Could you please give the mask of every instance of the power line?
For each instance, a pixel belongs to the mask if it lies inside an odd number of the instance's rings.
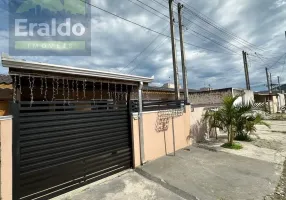
[[[154,2],[158,4],[158,5],[162,5],[161,6],[166,8],[169,9],[168,7],[161,3],[156,0],[151,0]]]
[[[164,36],[168,38],[172,38],[171,37],[163,33],[157,31],[150,28],[137,23],[125,18],[111,12],[97,6],[83,0],[78,0],[81,1],[93,7],[98,9],[111,15],[121,19],[135,25],[147,30],[158,34]],[[190,45],[197,48],[202,49],[209,51],[220,53],[224,53],[222,52],[215,51],[207,48],[206,48],[195,45],[191,43],[185,42],[184,42],[185,44]],[[179,39],[175,39],[178,41],[179,41]],[[224,54],[226,54],[225,52]]]
[[[159,13],[166,17],[168,20],[169,18],[170,17],[162,13],[150,6],[146,4],[139,0],[137,0],[137,1],[146,6]]]
[[[188,14],[191,16],[191,15],[195,15],[196,17],[200,19],[204,22],[218,30],[226,35],[227,35],[228,38],[235,39],[233,40],[241,44],[245,47],[249,46],[250,45],[254,47],[247,47],[252,51],[254,50],[251,48],[255,47],[257,49],[266,50],[264,49],[263,49],[237,36],[232,33],[228,32],[226,29],[222,28],[215,24],[215,22],[213,23],[209,20],[205,19],[207,18],[209,19],[208,17],[204,18],[202,17],[203,15],[202,13],[198,12],[197,13],[195,8],[192,10],[191,10],[185,6],[186,9],[190,11],[191,14],[187,13]],[[201,28],[203,30],[215,36],[229,44],[241,50],[243,50],[242,48],[235,45],[219,36],[207,30],[201,26],[193,22],[192,23]],[[156,0],[152,0],[152,1],[157,3],[162,6],[168,9],[165,5],[161,3]],[[219,42],[213,39],[205,38],[215,43],[219,43]],[[187,5],[190,7],[193,7],[189,5],[185,3]],[[190,19],[185,18],[188,20]],[[165,1],[168,2],[168,0]],[[220,45],[221,47],[221,42]],[[204,35],[203,37],[205,37]]]
[[[126,67],[127,67],[135,60],[147,49],[148,49],[153,42],[154,42],[153,40],[150,44],[150,45],[148,45],[145,49],[134,58]],[[133,72],[137,67],[138,66],[139,66],[140,62],[139,64],[132,69],[131,72]],[[150,54],[146,57],[148,57],[152,54]],[[168,27],[170,25],[167,25],[167,29]],[[158,37],[155,38],[155,39],[156,40]],[[158,47],[155,48],[155,49],[156,50]],[[154,51],[155,50],[151,51],[154,52]],[[160,44],[159,46],[161,46]]]
[[[192,21],[185,17],[184,17],[186,20],[195,25],[201,29],[212,35],[213,35],[219,38],[230,45],[236,47],[234,48],[238,48],[240,51],[243,50],[243,49],[233,44],[217,35],[209,31],[198,24]],[[230,51],[236,53],[234,54],[239,54],[235,52],[222,44],[216,40],[212,39],[209,38],[197,32],[192,29],[190,29],[191,31],[196,33],[197,35],[194,35],[194,36],[198,37],[197,34],[198,36],[199,35],[212,42],[224,48],[229,50]],[[163,6],[164,5],[160,3],[156,0],[152,0],[158,3]],[[166,6],[163,7],[167,8]],[[189,31],[188,29],[187,31]]]
[[[222,44],[215,40],[209,38],[205,36],[204,35],[197,32],[193,30],[192,31],[198,35],[199,35],[212,42],[230,51],[236,54],[239,54],[234,51],[222,45]]]
[[[156,41],[161,35],[157,35],[143,50],[136,56],[134,57],[136,58],[132,59],[125,67],[124,66],[122,70],[120,70],[120,72],[125,68],[126,68],[131,64],[141,55]],[[166,24],[168,25],[164,28],[163,32],[167,30],[169,26],[169,24]]]
[[[167,41],[167,38],[166,38],[161,42],[163,43],[161,43],[154,48],[150,53],[149,55],[144,58],[146,59],[147,58],[160,47]],[[130,74],[142,64],[140,63],[138,64],[130,70],[129,74]]]
[[[130,2],[138,6],[139,7],[140,7],[145,10],[155,15],[164,20],[168,20],[167,19],[161,16],[156,13],[153,12],[149,10],[137,3],[132,1],[133,0],[127,0]],[[158,11],[155,12],[157,12],[164,16],[166,16],[166,15]]]
[[[284,53],[271,67],[269,68],[272,69],[286,54],[286,53]]]
[[[251,43],[230,32],[226,29],[217,24],[216,22],[211,19],[207,16],[197,10],[197,9],[181,0],[184,4],[188,6],[188,7],[185,6],[187,10],[188,10],[192,13],[196,15],[202,20],[223,33],[224,33],[241,43],[248,44],[246,45],[252,46],[257,49],[263,50],[264,52],[264,49],[259,47],[258,46]],[[191,8],[188,8],[189,7]]]

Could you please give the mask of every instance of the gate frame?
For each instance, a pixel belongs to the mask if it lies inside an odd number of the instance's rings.
[[[19,184],[20,176],[20,150],[19,146],[20,142],[19,121],[19,103],[18,101],[14,102],[13,101],[9,103],[10,111],[11,115],[13,116],[12,123],[12,156],[13,154],[12,163],[12,199],[15,200],[19,200],[19,192],[20,182]]]

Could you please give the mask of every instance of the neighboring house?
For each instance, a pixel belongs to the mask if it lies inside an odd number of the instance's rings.
[[[192,108],[190,116],[191,118],[191,134],[195,141],[199,142],[204,140],[205,137],[209,137],[208,132],[209,134],[207,125],[203,121],[203,116],[207,110],[216,109],[222,105],[224,97],[229,96],[239,96],[235,103],[238,104],[248,104],[254,102],[254,95],[253,91],[243,89],[231,88],[225,88],[221,89],[217,89],[208,91],[199,91],[190,93],[189,95]]]
[[[191,106],[190,120],[191,126],[191,135],[197,140],[201,140],[205,133],[207,133],[207,129],[206,125],[202,121],[203,116],[206,111],[210,109],[215,109],[221,106],[223,102],[224,97],[229,96],[240,96],[235,103],[246,103],[246,104],[254,102],[254,95],[253,91],[249,91],[244,89],[232,88],[225,88],[221,89],[213,89],[205,91],[204,89],[199,90],[189,89],[189,99]],[[145,86],[143,89],[143,99],[148,101],[152,99],[161,100],[174,100],[174,88],[157,87]],[[181,99],[184,99],[184,93],[182,89],[180,91]]]
[[[254,95],[255,102],[254,107],[257,109],[268,111],[270,110],[271,113],[274,113],[281,112],[281,110],[285,105],[285,94],[283,93],[278,93],[278,91],[274,91],[271,93],[270,93],[267,91],[262,91],[260,92],[255,92]]]
[[[252,91],[244,90],[245,89],[229,88],[224,88],[222,89],[215,89],[207,91],[196,91],[192,92],[189,94],[190,102],[193,107],[214,107],[222,105],[222,104],[224,97],[229,96],[240,96],[236,102],[237,103],[249,103],[254,101],[254,96]]]
[[[220,89],[214,89],[207,91],[201,90],[189,89],[189,101],[193,108],[194,107],[214,107],[219,106],[222,104],[224,96],[240,96],[237,101],[237,103],[249,103],[254,101],[254,96],[253,91],[243,90],[245,89],[229,88],[224,88]],[[147,86],[147,85],[143,87],[143,99],[146,100],[174,100],[174,88],[157,87]],[[184,99],[184,93],[182,88],[180,91],[180,99]],[[138,97],[136,95],[132,97],[135,99]]]
[[[13,90],[12,85],[12,80],[10,76],[8,75],[0,75],[0,116],[7,115],[8,115],[9,109],[9,101],[13,100],[12,99]]]

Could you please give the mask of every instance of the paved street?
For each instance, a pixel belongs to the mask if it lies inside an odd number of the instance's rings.
[[[130,171],[120,176],[95,185],[91,185],[84,189],[72,192],[66,195],[55,198],[55,200],[116,200],[182,200],[183,198],[164,188],[160,185],[147,179],[133,171]]]
[[[267,162],[263,161],[222,152],[214,152],[194,147],[191,147],[189,152],[182,150],[177,152],[175,157],[171,156],[167,156],[146,164],[142,169],[149,174],[158,178],[202,200],[216,200],[220,199],[231,200],[242,200],[251,199],[256,200],[263,199],[264,196],[273,192],[278,182],[280,175],[280,171],[277,171],[274,163]]]
[[[257,138],[252,142],[241,142],[245,148],[240,151],[224,149],[216,146],[216,151],[212,151],[195,147],[194,146],[187,149],[176,152],[176,156],[166,156],[146,164],[142,167],[135,170],[139,173],[132,171],[123,172],[120,176],[115,176],[62,196],[56,198],[56,200],[125,200],[138,200],[163,199],[178,200],[182,199],[219,200],[261,200],[266,197],[277,200],[284,199],[282,195],[277,196],[277,194],[284,194],[285,188],[285,169],[284,174],[280,179],[282,170],[286,143],[284,130],[286,125],[282,122],[274,121],[270,121],[272,128],[270,129],[262,126],[258,126],[258,130],[255,136]]]

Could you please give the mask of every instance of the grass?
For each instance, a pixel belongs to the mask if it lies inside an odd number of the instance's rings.
[[[243,146],[241,144],[237,143],[229,144],[231,143],[226,143],[222,145],[221,146],[221,147],[231,149],[238,150],[243,148]]]

